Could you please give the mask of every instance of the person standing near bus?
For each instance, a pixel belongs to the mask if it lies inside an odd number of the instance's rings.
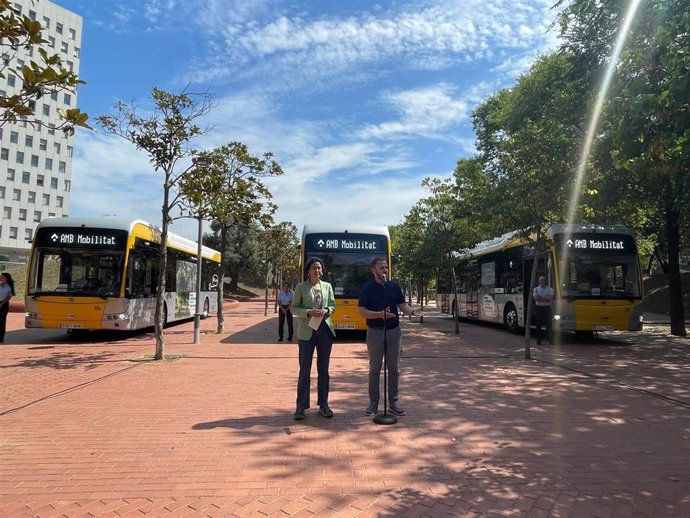
[[[533,313],[534,319],[534,323],[536,330],[536,342],[539,346],[542,342],[542,326],[546,327],[546,339],[551,341],[551,304],[554,297],[554,290],[547,283],[547,278],[542,274],[538,279],[538,285],[533,288],[534,309]]]
[[[293,335],[293,315],[291,311],[291,307],[294,299],[294,294],[292,290],[290,290],[290,285],[288,282],[284,282],[281,289],[278,294],[279,316],[279,342],[283,342],[285,322],[287,319],[288,335],[288,341],[292,341]]]
[[[377,414],[380,395],[380,375],[384,354],[386,355],[389,409],[393,414],[401,416],[407,413],[399,403],[399,359],[402,346],[402,336],[399,324],[399,313],[415,316],[425,316],[421,309],[414,309],[406,303],[401,287],[395,282],[388,280],[388,261],[380,257],[374,259],[371,264],[371,269],[374,279],[363,286],[359,294],[358,313],[367,320],[367,331],[366,340],[369,359],[369,373],[368,380],[369,404],[364,415],[371,416]]]
[[[298,284],[295,289],[292,311],[298,318],[297,336],[299,349],[299,374],[298,378],[296,408],[293,419],[300,420],[305,419],[305,413],[310,407],[311,370],[314,352],[317,351],[317,387],[319,414],[327,418],[332,418],[334,414],[328,403],[330,381],[329,366],[333,340],[335,332],[331,317],[335,310],[335,298],[333,289],[330,283],[320,280],[324,272],[323,264],[319,258],[310,258],[306,264],[308,280]]]
[[[6,331],[6,324],[9,311],[9,305],[11,297],[15,295],[14,282],[10,273],[4,272],[0,274],[0,343],[4,342],[4,339]]]

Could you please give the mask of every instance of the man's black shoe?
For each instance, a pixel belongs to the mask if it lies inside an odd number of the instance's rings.
[[[405,409],[396,402],[390,402],[389,407],[390,412],[394,414],[399,416],[403,416],[407,414],[406,413]]]
[[[301,420],[305,419],[305,413],[304,409],[297,409],[294,414],[294,420]]]
[[[365,411],[365,416],[371,416],[375,415],[378,411],[378,405],[375,403],[370,403],[370,404]]]
[[[319,414],[324,417],[327,418],[332,418],[334,415],[333,411],[327,406],[321,406],[319,409]]]

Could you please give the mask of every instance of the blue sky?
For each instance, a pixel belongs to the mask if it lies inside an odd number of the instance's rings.
[[[537,57],[558,45],[551,0],[412,0],[408,1],[246,0],[59,0],[55,2],[84,17],[80,76],[88,83],[79,90],[79,106],[93,117],[111,112],[116,101],[135,101],[145,110],[153,86],[176,93],[190,83],[189,91],[209,91],[217,104],[205,122],[213,129],[195,142],[196,148],[209,148],[233,141],[245,142],[254,154],[272,151],[286,174],[267,181],[278,207],[276,222],[351,224],[398,224],[418,199],[427,196],[420,184],[425,177],[449,177],[459,159],[473,154],[472,109],[492,93],[512,83]],[[140,217],[160,225],[162,177],[151,169],[146,155],[119,138],[99,131],[77,131],[70,212],[74,216],[113,214],[123,217]],[[194,238],[196,225],[189,220],[174,222],[173,231]]]

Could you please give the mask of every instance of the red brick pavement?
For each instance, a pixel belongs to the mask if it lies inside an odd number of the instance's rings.
[[[226,335],[214,334],[216,319],[203,321],[202,343],[194,346],[191,322],[166,329],[166,362],[147,361],[155,347],[152,333],[74,337],[55,331],[24,330],[21,314],[11,314],[6,342],[0,346],[0,516],[149,516],[444,517],[645,517],[690,516],[690,373],[688,369],[688,341],[654,333],[608,335],[605,339],[533,348],[533,360],[523,359],[523,338],[489,326],[462,324],[456,337],[452,321],[432,312],[423,323],[405,322],[401,398],[409,413],[392,426],[376,425],[362,413],[366,406],[367,359],[361,335],[336,342],[331,363],[333,419],[325,420],[312,411],[304,422],[292,420],[297,369],[296,344],[276,343],[277,317],[263,315],[263,303],[256,301],[226,307]]]

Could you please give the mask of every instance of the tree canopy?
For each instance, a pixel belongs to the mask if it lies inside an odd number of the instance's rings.
[[[0,78],[4,79],[11,75],[20,86],[16,86],[11,93],[0,95],[0,127],[7,123],[13,124],[23,120],[35,125],[45,124],[41,118],[35,117],[35,102],[46,95],[64,90],[76,92],[78,85],[85,83],[74,73],[64,65],[59,53],[52,53],[47,50],[48,41],[43,38],[43,28],[40,22],[25,15],[17,16],[9,0],[0,0],[0,47],[4,58],[0,66]],[[88,115],[77,108],[70,108],[59,112],[63,121],[58,127],[67,132],[73,132],[75,127],[91,128],[87,125]],[[19,62],[18,54],[23,53],[23,59],[33,55],[34,50],[40,59],[29,59],[28,63]]]

